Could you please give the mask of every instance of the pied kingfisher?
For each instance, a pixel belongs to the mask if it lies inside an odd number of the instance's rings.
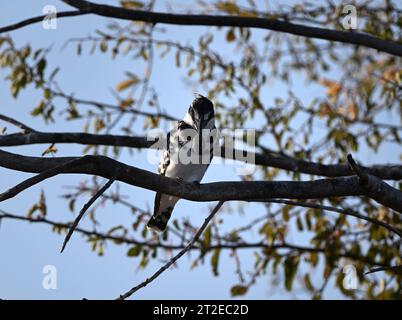
[[[167,147],[162,154],[158,168],[158,174],[194,183],[199,183],[203,177],[208,167],[213,155],[213,149],[216,142],[216,136],[212,135],[216,133],[215,126],[215,122],[214,105],[209,99],[198,94],[191,104],[183,120],[176,122],[173,128],[167,135]],[[164,231],[171,216],[173,209],[179,198],[159,192],[157,192],[155,197],[153,214],[147,225],[151,229],[159,232]],[[194,161],[195,158],[200,161]],[[207,161],[202,161],[206,158]]]

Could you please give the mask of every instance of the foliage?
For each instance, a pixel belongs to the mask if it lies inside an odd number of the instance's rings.
[[[282,33],[252,30],[245,28],[208,28],[202,36],[185,44],[176,41],[173,34],[168,33],[169,41],[157,27],[132,21],[123,25],[113,22],[89,36],[68,41],[68,46],[75,45],[77,55],[105,54],[117,60],[125,55],[142,64],[144,72],[127,72],[115,88],[116,104],[85,100],[63,91],[56,77],[66,66],[50,70],[47,61],[50,49],[34,49],[31,43],[17,48],[11,36],[0,38],[0,66],[7,70],[11,94],[16,98],[30,85],[42,92],[42,99],[32,104],[31,114],[48,122],[80,121],[84,132],[132,134],[133,124],[142,121],[144,130],[154,128],[171,119],[159,105],[157,84],[151,82],[152,67],[156,60],[174,64],[187,75],[187,85],[203,88],[216,105],[218,128],[256,127],[257,131],[257,150],[262,153],[326,163],[344,163],[347,152],[358,152],[380,154],[384,147],[400,152],[402,125],[402,59],[369,49],[286,35]],[[239,218],[239,224],[233,231],[223,228],[226,219],[239,211],[231,205],[207,230],[197,245],[198,253],[191,266],[198,267],[208,260],[214,276],[227,272],[218,266],[222,255],[230,248],[239,279],[230,290],[232,296],[246,295],[254,284],[268,274],[281,280],[280,285],[289,291],[295,290],[295,282],[314,298],[322,298],[329,279],[345,297],[378,299],[402,297],[401,276],[387,271],[380,277],[364,274],[371,265],[398,265],[402,263],[401,240],[387,230],[369,222],[326,212],[321,209],[267,203],[261,206],[262,216],[255,221]],[[160,256],[162,252],[170,256],[196,228],[189,220],[175,220],[161,238],[148,232],[145,225],[150,212],[134,206],[117,192],[102,196],[104,201],[122,205],[132,212],[134,221],[131,227],[117,225],[101,235],[84,234],[93,251],[103,255],[106,242],[127,246],[127,257],[138,260],[139,268],[146,268],[150,260]],[[216,0],[210,3],[199,2],[198,12],[216,14],[267,17],[341,30],[342,4],[334,5],[332,1],[312,3],[306,1],[293,6],[277,6],[268,10],[255,1]],[[380,1],[376,4],[356,3],[361,28],[366,32],[398,43],[402,42],[401,9],[390,1]],[[316,204],[351,209],[401,228],[402,217],[364,197],[355,199],[339,198],[315,201]],[[247,179],[283,179],[304,180],[312,177],[295,172],[285,172],[274,168],[258,167],[256,173]],[[76,212],[75,204],[77,199],[95,191],[97,184],[94,179],[90,184],[82,184],[64,195],[72,212]],[[356,265],[360,291],[351,291],[344,288],[342,266],[349,263]],[[241,259],[237,253],[245,249],[254,251],[254,265],[244,277]],[[87,146],[82,152],[118,156],[121,148]],[[150,10],[153,5],[140,1],[120,1],[123,7]],[[42,192],[39,202],[33,206],[28,215],[37,211],[46,216],[45,196]],[[306,87],[315,92],[309,101],[302,101],[298,97]],[[277,96],[271,86],[286,85],[287,96]],[[305,246],[292,245],[295,235],[308,239]],[[51,145],[43,154],[57,152],[56,146]],[[383,123],[384,115],[391,115],[392,123]],[[95,208],[90,217],[96,221]],[[63,231],[59,226],[54,231]]]

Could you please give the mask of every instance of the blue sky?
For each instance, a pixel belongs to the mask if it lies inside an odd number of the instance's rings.
[[[138,260],[126,257],[127,246],[108,245],[102,258],[90,251],[90,247],[78,234],[74,234],[64,254],[59,253],[63,237],[52,232],[48,226],[36,225],[6,220],[2,222],[0,233],[0,299],[108,299],[113,298],[142,281],[162,265],[162,261],[152,261],[145,270],[138,270]],[[69,38],[87,36],[97,29],[103,29],[110,19],[92,16],[59,19],[57,30],[44,30],[39,23],[11,33],[17,44],[22,45],[28,42],[36,49],[53,45],[53,50],[49,57],[50,69],[61,66],[58,80],[64,90],[76,93],[78,97],[114,103],[110,90],[121,80],[128,69],[138,71],[139,65],[128,58],[113,60],[106,54],[87,55],[85,49],[80,57],[76,56],[74,45],[61,50],[62,45]],[[189,257],[183,257],[175,268],[167,271],[153,283],[137,293],[134,298],[145,299],[230,299],[230,287],[236,283],[235,267],[225,252],[220,265],[220,277],[213,277],[208,259],[203,266],[190,270]],[[164,59],[156,59],[151,82],[157,89],[162,107],[176,117],[182,117],[193,97],[193,91],[182,81],[186,74],[174,66],[174,55]],[[24,215],[43,189],[46,193],[49,216],[54,220],[69,220],[73,218],[66,203],[60,196],[65,190],[62,186],[71,185],[89,178],[76,175],[55,177],[1,204],[1,210]],[[59,122],[46,126],[41,119],[32,117],[28,114],[40,99],[40,94],[31,88],[21,93],[17,100],[11,97],[7,82],[3,80],[6,73],[0,69],[0,112],[24,122],[38,130],[49,131],[82,131],[82,122]],[[58,11],[70,9],[59,1],[43,0],[29,1],[0,2],[0,25],[6,25],[33,16],[40,15],[43,7],[48,4],[55,5]],[[255,299],[305,297],[297,290],[290,294],[285,293],[282,285],[272,287],[269,276],[262,276],[250,290],[246,298]],[[132,217],[123,207],[107,205],[99,211],[97,218],[105,227],[119,224],[132,225]],[[188,216],[200,225],[211,205],[180,200],[175,210],[178,217]],[[190,42],[205,31],[205,27],[186,27],[162,26],[166,30],[165,37]],[[211,166],[203,181],[238,180],[233,164]],[[152,206],[154,193],[140,188],[121,186],[138,207]],[[42,289],[42,270],[45,265],[54,265],[57,269],[58,288],[54,290]],[[0,169],[0,190],[5,190],[30,175]],[[146,153],[137,153],[133,156],[124,153],[120,161],[152,171],[157,167],[146,162]],[[273,83],[265,95],[269,102],[279,96],[285,97],[287,87]],[[83,147],[72,145],[58,145],[57,156],[81,154]],[[5,148],[14,152],[39,156],[46,146]],[[255,216],[233,215],[225,218],[226,227],[235,226],[240,219],[251,219]],[[302,85],[297,89],[301,99],[309,99],[316,88]],[[254,262],[249,252],[241,252],[245,269]],[[264,214],[263,207],[251,205],[248,214]],[[363,151],[361,155],[368,157],[367,161],[380,162],[386,158],[379,156],[373,157]],[[337,293],[329,287],[327,297],[338,298]],[[164,9],[164,1],[157,1],[157,8]],[[90,226],[87,220],[82,222],[83,226]],[[304,241],[296,235],[295,242]],[[387,161],[398,160],[387,157]],[[234,53],[225,52],[228,57]],[[239,204],[233,203],[234,208]]]

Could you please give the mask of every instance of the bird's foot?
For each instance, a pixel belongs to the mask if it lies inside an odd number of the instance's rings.
[[[200,185],[200,181],[193,181],[192,184],[197,187],[201,186]]]

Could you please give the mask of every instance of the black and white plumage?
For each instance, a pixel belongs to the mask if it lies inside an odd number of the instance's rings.
[[[214,107],[212,101],[198,94],[191,104],[183,120],[177,122],[174,127],[167,135],[167,149],[163,151],[157,173],[168,177],[180,179],[188,182],[199,183],[203,177],[208,167],[213,155],[213,147],[216,142],[216,134],[214,116]],[[159,192],[157,192],[155,198],[153,215],[147,224],[148,228],[159,232],[164,231],[172,213],[173,209],[179,198]],[[198,162],[193,160],[198,158]]]

